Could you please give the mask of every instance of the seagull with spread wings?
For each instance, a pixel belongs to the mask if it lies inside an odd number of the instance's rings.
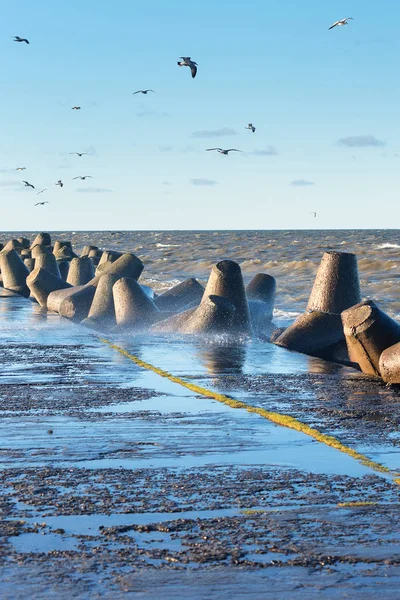
[[[78,180],[76,179],[84,180],[88,178],[92,178],[92,176],[87,175],[85,176],[78,176],[73,178],[73,180]]]
[[[341,26],[348,25],[348,20],[353,20],[353,18],[351,17],[347,17],[347,18],[337,21],[330,27],[329,26],[329,30],[330,30],[338,26]]]
[[[81,110],[81,107],[79,106],[75,106],[70,110],[74,110],[76,111]]]
[[[244,128],[250,130],[254,133],[256,130],[256,128],[252,125],[254,124],[250,123]]]
[[[46,190],[47,192],[47,188],[41,190],[36,194],[39,195],[45,192]]]
[[[73,152],[68,154],[73,155],[79,155],[77,156],[82,157],[84,155],[89,155],[89,153],[85,152],[80,153],[78,152]]]
[[[23,42],[27,44],[31,44],[30,43],[26,38],[22,38],[18,36],[14,36],[14,40],[15,42],[19,42],[19,43]]]
[[[14,170],[21,171],[26,170],[26,167],[19,167]]]
[[[155,91],[151,89],[146,89],[144,90],[139,90],[133,93],[132,95],[134,95],[140,93],[146,95],[147,95],[148,92],[152,92],[155,93]]]
[[[33,206],[43,205],[50,202],[46,201],[41,201],[43,202],[38,202]]]
[[[58,182],[54,185],[59,186],[62,188],[64,184],[63,184],[62,180],[58,180]]]
[[[243,152],[240,150],[232,148],[231,149],[213,148],[209,148],[211,149],[206,149],[206,151],[216,151],[220,153],[221,154],[228,156],[228,153],[232,151]]]
[[[35,186],[28,182],[29,181],[24,181],[23,179],[23,183],[25,184],[25,187],[32,187],[30,188],[35,189]]]
[[[192,76],[192,78],[195,78],[197,73],[197,63],[191,60],[191,57],[179,57],[183,60],[177,62],[178,66],[186,66],[190,68]]]

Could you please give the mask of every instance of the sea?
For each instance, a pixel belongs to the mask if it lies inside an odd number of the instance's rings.
[[[361,288],[363,297],[372,299],[393,318],[400,319],[400,229],[387,230],[311,230],[181,231],[64,231],[50,232],[53,240],[70,240],[78,255],[85,244],[92,244],[104,249],[135,253],[146,266],[140,281],[159,293],[190,277],[194,277],[205,284],[213,264],[224,259],[230,259],[239,263],[246,283],[257,273],[267,273],[275,277],[277,282],[277,293],[274,317],[276,322],[292,320],[305,309],[319,263],[325,250],[335,250],[357,254]],[[0,232],[0,241],[4,243],[12,238],[23,236],[33,240],[37,232],[16,231],[12,232]]]

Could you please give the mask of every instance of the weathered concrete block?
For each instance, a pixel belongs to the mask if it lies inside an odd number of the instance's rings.
[[[155,300],[155,303],[158,308],[163,311],[177,311],[181,310],[188,305],[194,302],[199,304],[204,294],[204,287],[193,277],[182,282],[159,295]]]
[[[210,302],[206,299],[211,296],[220,296],[228,299],[234,305],[235,309],[231,331],[232,332],[250,335],[252,330],[247,299],[240,267],[236,262],[229,260],[224,260],[217,263],[212,269],[203,297],[203,301]]]
[[[119,328],[143,329],[148,328],[159,316],[159,310],[155,304],[142,289],[135,279],[123,277],[117,280],[112,288],[114,301],[116,321]]]
[[[42,307],[46,307],[49,294],[54,291],[64,289],[71,286],[48,270],[39,267],[34,269],[27,277],[26,281],[32,295],[35,299]]]
[[[96,290],[95,286],[91,285],[87,285],[83,286],[78,286],[73,288],[74,292],[66,296],[61,300],[58,311],[60,315],[76,322],[81,322],[87,318]]]
[[[35,238],[31,245],[31,249],[36,245],[51,246],[51,237],[49,233],[41,232]]]
[[[343,311],[361,301],[361,295],[356,255],[351,253],[329,251],[324,253],[317,274],[307,307],[307,311],[319,311],[327,313],[339,314]]]
[[[387,383],[394,384],[400,384],[400,342],[394,345],[389,347],[383,351],[380,357],[379,362],[379,371],[383,380]]]
[[[29,270],[17,252],[13,249],[7,250],[3,249],[0,253],[0,266],[3,282],[3,287],[26,297],[29,297],[29,289],[26,283],[26,279],[29,274]]]
[[[89,257],[85,256],[78,258],[73,258],[70,264],[67,282],[74,286],[83,285],[87,283],[95,277],[94,268],[92,262]]]
[[[400,341],[400,325],[377,307],[373,301],[369,300],[358,304],[342,312],[341,316],[349,355],[351,361],[358,363],[363,373],[374,376],[380,375],[380,370],[379,363],[382,352]]]
[[[55,256],[52,254],[39,254],[35,260],[35,269],[41,268],[53,273],[56,277],[61,278],[59,268]]]

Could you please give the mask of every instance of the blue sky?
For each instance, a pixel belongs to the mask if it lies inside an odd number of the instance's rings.
[[[399,189],[400,143],[398,70],[400,5],[392,0],[382,0],[378,5],[357,0],[331,3],[272,0],[182,2],[157,0],[151,2],[74,0],[66,2],[20,0],[0,7],[0,47],[2,82],[0,93],[0,167],[1,229],[15,230],[60,229],[197,229],[397,228],[400,215]],[[192,80],[189,69],[176,66],[180,55],[190,55],[200,65],[196,80]],[[217,146],[243,149],[226,157],[204,149]],[[332,22],[348,16],[355,17],[348,26],[327,31]],[[39,197],[21,183],[24,178],[47,191]],[[157,94],[131,95],[136,89],[153,88]],[[30,45],[13,43],[14,34],[30,39]],[[94,179],[76,182],[72,177],[90,174]],[[255,135],[244,129],[249,121],[257,127]],[[81,158],[68,154],[75,151],[91,153]],[[37,200],[50,201],[44,207],[33,207]],[[60,177],[65,183],[62,189],[54,185]],[[14,170],[19,166],[27,166],[22,175]],[[83,106],[81,111],[70,111],[73,105]]]

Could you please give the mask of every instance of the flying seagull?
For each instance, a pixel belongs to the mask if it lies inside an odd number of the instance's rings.
[[[347,21],[349,20],[353,20],[353,18],[351,17],[347,17],[347,18],[340,20],[334,23],[329,29],[330,30],[336,27],[337,26],[341,26],[348,25]]]
[[[50,202],[46,201],[42,201],[44,202],[39,202],[35,204],[35,206],[42,205],[43,205],[45,204]]]
[[[26,38],[22,38],[18,36],[14,36],[14,41],[17,42],[25,42],[26,44],[30,44],[30,43]]]
[[[313,218],[317,217],[317,213],[315,212],[310,213],[315,217]]]
[[[68,154],[75,155],[79,155],[77,156],[82,157],[84,155],[89,155],[89,153],[83,152],[84,153],[72,152],[74,153],[70,153]]]
[[[191,60],[191,57],[179,57],[183,60],[177,62],[178,66],[186,66],[190,67],[192,76],[192,78],[195,78],[197,73],[197,63]]]
[[[45,191],[47,191],[47,188],[41,190],[36,194],[39,195],[41,194]]]
[[[26,167],[19,167],[14,170],[21,171],[26,170]]]
[[[35,189],[35,186],[31,184],[27,181],[23,181],[23,182],[25,185],[25,187],[32,187],[30,188]]]
[[[254,133],[256,129],[250,122],[247,127],[244,128],[250,130]]]
[[[133,93],[132,95],[134,95],[140,93],[147,95],[148,92],[152,92],[155,93],[154,90],[150,89],[145,89],[147,90],[139,90]]]
[[[79,106],[75,106],[70,110],[77,110],[75,111],[80,110],[81,110],[81,107]]]
[[[243,152],[240,150],[232,148],[231,149],[213,148],[209,148],[211,149],[206,149],[206,151],[213,151],[215,150],[221,154],[226,155],[231,151],[234,151]]]
[[[87,178],[92,178],[92,176],[87,175],[85,176],[78,176],[73,178],[73,180],[78,180],[76,179],[85,180]]]
[[[61,187],[63,187],[64,184],[63,184],[62,180],[58,180],[58,182],[54,185],[57,185]]]

